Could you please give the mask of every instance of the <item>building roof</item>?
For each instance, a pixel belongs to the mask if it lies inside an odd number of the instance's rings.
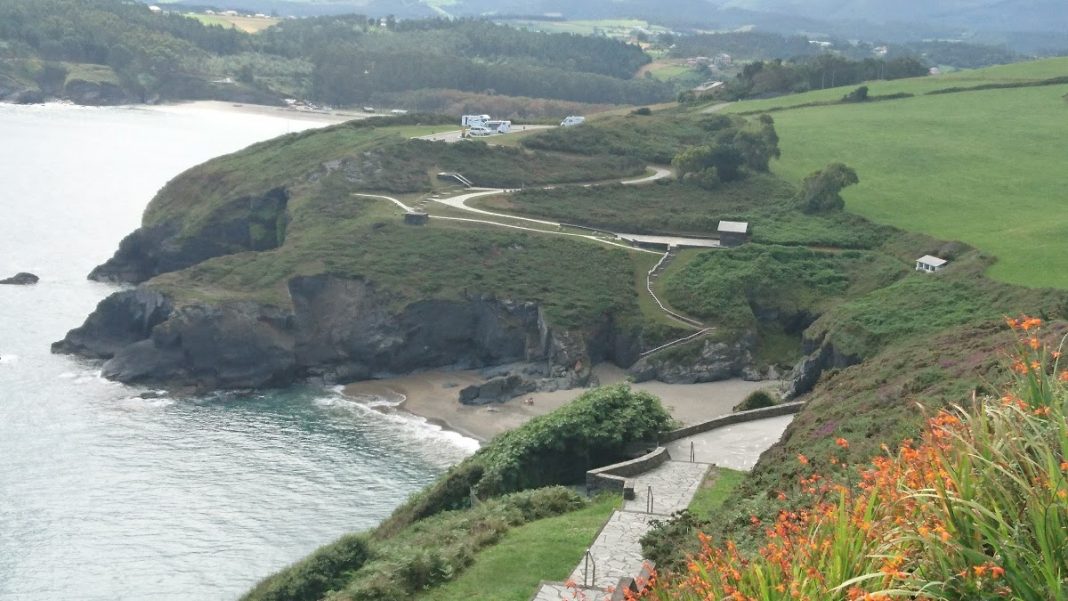
[[[939,267],[945,265],[949,261],[930,255],[925,255],[916,260],[919,263]]]
[[[747,233],[748,229],[748,222],[720,221],[718,227],[718,232],[723,233]]]

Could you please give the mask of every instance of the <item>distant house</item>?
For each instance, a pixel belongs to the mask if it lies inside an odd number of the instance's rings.
[[[720,245],[724,247],[735,247],[745,243],[748,239],[749,231],[749,224],[746,222],[724,221],[720,221],[718,227]]]
[[[936,272],[942,270],[948,263],[948,261],[931,255],[925,255],[916,260],[915,266],[915,270],[926,272]]]
[[[151,5],[147,7],[151,12],[156,13],[161,13],[162,11],[161,7],[155,5]]]
[[[733,61],[731,54],[722,53],[716,55],[712,60],[712,64],[719,66],[728,66],[732,65]]]

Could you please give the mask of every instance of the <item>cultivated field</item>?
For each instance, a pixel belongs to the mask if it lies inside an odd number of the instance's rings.
[[[196,13],[189,13],[185,16],[195,18],[208,25],[219,25],[228,28],[235,28],[250,33],[257,33],[279,22],[281,19],[270,17],[235,16],[215,15],[211,15]]]
[[[793,182],[832,161],[843,161],[857,170],[861,183],[844,191],[848,209],[877,221],[943,238],[963,240],[999,258],[989,273],[998,280],[1025,285],[1068,288],[1068,213],[1064,206],[1068,179],[1065,158],[1068,154],[1068,85],[1012,88],[931,95],[921,95],[933,89],[994,83],[1009,83],[1068,75],[1068,59],[1054,59],[922,79],[872,83],[871,94],[916,93],[915,97],[891,101],[791,109],[773,113],[781,140],[782,158],[773,169]],[[794,96],[732,105],[729,110],[743,111],[840,98],[849,87]]]

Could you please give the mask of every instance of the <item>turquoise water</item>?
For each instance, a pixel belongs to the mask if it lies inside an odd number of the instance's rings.
[[[372,527],[408,496],[477,447],[475,442],[406,416],[388,413],[342,398],[333,390],[310,386],[251,396],[220,395],[204,398],[140,398],[141,390],[99,379],[98,364],[49,353],[49,344],[83,321],[98,301],[117,288],[84,279],[91,268],[111,255],[121,237],[136,227],[146,201],[171,177],[198,162],[307,125],[273,117],[169,110],[0,105],[0,277],[31,270],[42,278],[34,287],[0,286],[0,600],[223,600],[236,598],[254,582],[344,532]]]

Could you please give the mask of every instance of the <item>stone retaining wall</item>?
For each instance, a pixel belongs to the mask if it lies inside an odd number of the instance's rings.
[[[662,444],[709,431],[718,428],[734,424],[798,413],[805,403],[801,402],[790,402],[763,408],[729,414],[715,418],[711,420],[663,433],[658,436],[658,444]]]
[[[619,463],[587,471],[586,476],[586,483],[587,491],[591,494],[604,490],[612,490],[622,494],[627,477],[643,473],[661,465],[671,459],[666,447],[658,447],[652,451],[640,457]]]

